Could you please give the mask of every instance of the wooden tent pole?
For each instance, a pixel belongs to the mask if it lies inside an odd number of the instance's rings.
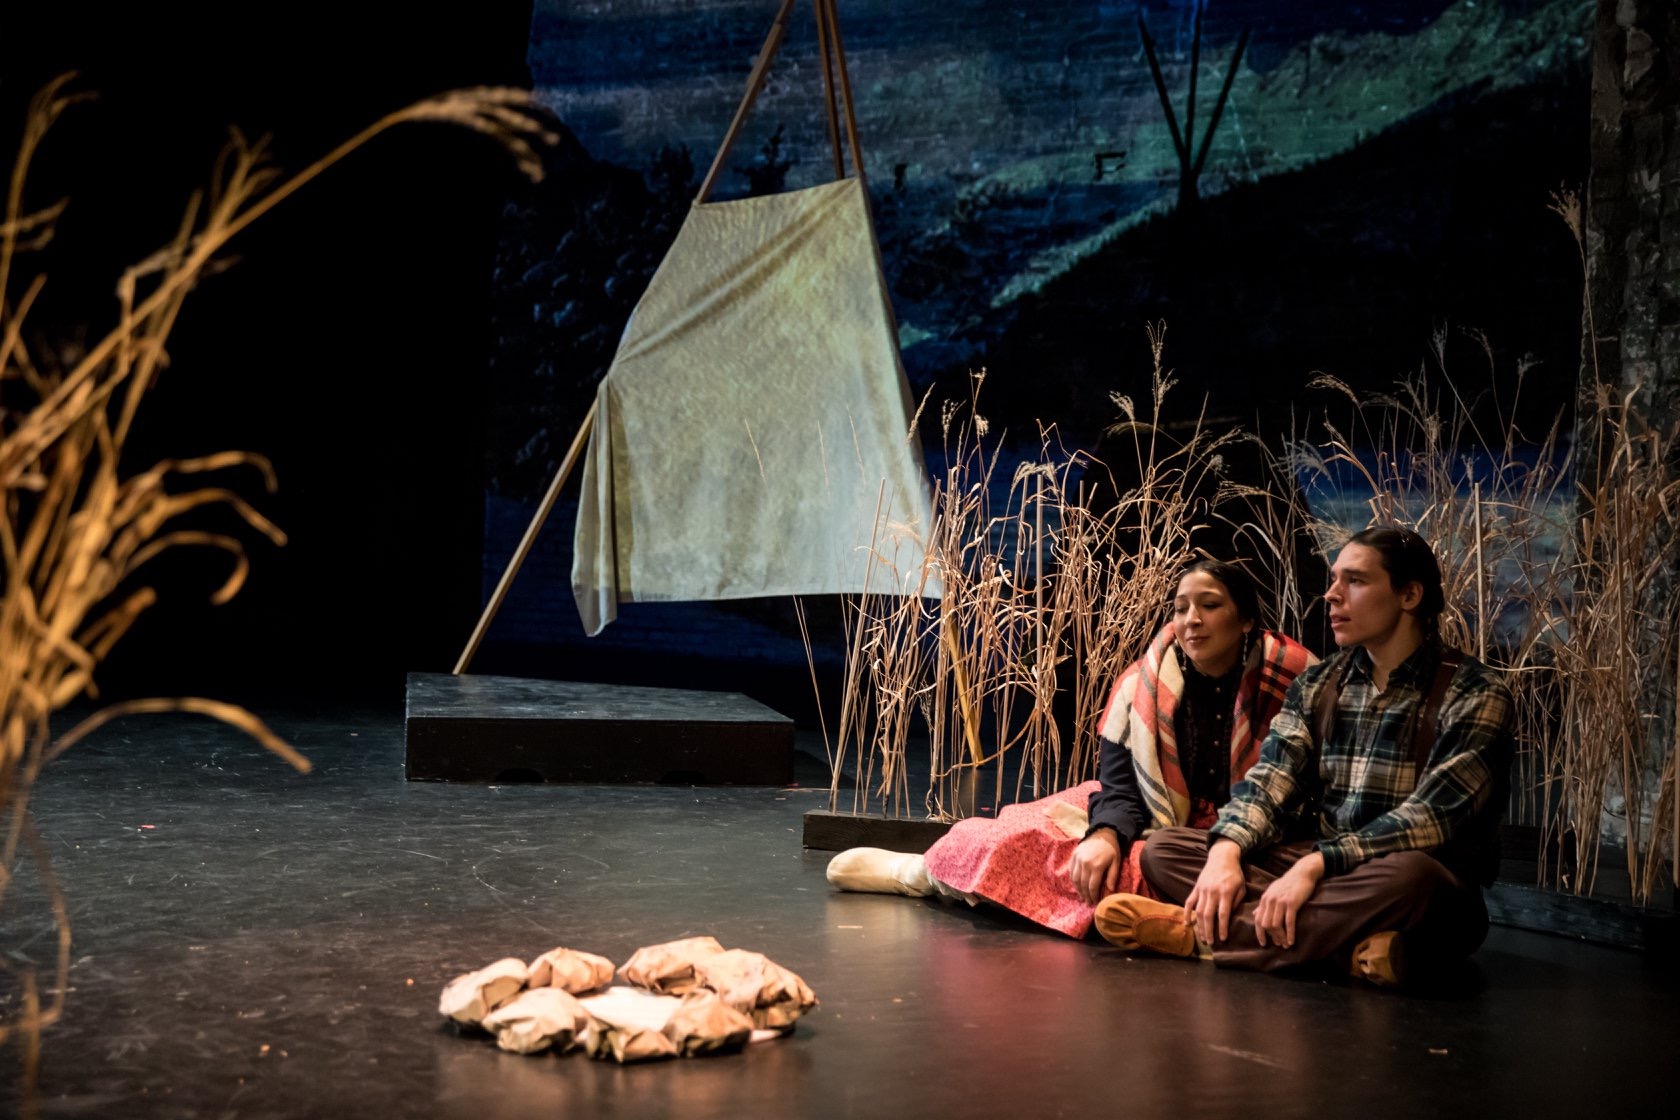
[[[453,669],[454,676],[465,673],[491,621],[499,609],[511,584],[554,505],[563,486],[575,466],[596,418],[598,406],[598,402],[592,404],[573,440],[536,514],[530,523],[515,553],[501,577],[470,638]]]
[[[765,40],[748,80],[747,89],[696,197],[696,204],[705,202],[714,186],[728,153],[736,139],[743,122],[762,87],[770,64],[780,46],[793,5],[794,0],[784,0]]]
[[[835,99],[833,65],[829,45],[828,14],[825,8],[825,0],[812,0],[816,19],[819,53],[822,63],[825,98],[825,117],[833,156],[835,180],[843,179],[845,174]]]
[[[835,13],[834,0],[819,0],[828,10],[830,31],[833,39],[847,127],[847,134],[852,155],[853,170],[861,182],[866,180],[847,62],[839,22]]]

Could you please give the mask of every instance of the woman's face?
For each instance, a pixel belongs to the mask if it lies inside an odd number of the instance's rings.
[[[1253,628],[1253,620],[1242,620],[1224,584],[1206,572],[1194,571],[1181,578],[1172,606],[1172,615],[1179,645],[1200,672],[1210,676],[1221,676],[1235,665],[1240,652],[1244,635]]]

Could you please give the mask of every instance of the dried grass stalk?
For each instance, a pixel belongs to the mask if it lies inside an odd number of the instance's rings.
[[[1235,435],[1214,437],[1196,423],[1186,438],[1174,440],[1155,422],[1174,381],[1163,363],[1164,325],[1150,332],[1155,367],[1148,412],[1142,418],[1129,398],[1115,398],[1121,417],[1114,433],[1130,440],[1131,462],[1109,465],[1061,448],[1054,431],[1041,431],[1038,455],[1000,477],[1001,443],[988,440],[989,426],[978,408],[985,371],[972,375],[969,401],[942,410],[945,468],[935,485],[922,569],[898,580],[908,594],[857,596],[847,602],[845,681],[829,804],[838,809],[841,768],[852,764],[859,775],[851,810],[909,814],[906,752],[916,728],[928,735],[929,794],[923,812],[947,820],[975,811],[981,769],[994,772],[989,804],[1046,795],[1095,776],[1097,736],[1103,707],[1118,673],[1140,654],[1162,620],[1179,570],[1193,554],[1195,536],[1209,521],[1220,449]],[[1058,720],[1058,695],[1071,689],[1071,739]],[[1098,475],[1117,498],[1099,507],[1088,499]],[[919,594],[936,582],[942,593],[935,601]]]
[[[947,467],[936,488],[925,575],[937,574],[944,597],[862,596],[850,603],[842,747],[831,761],[860,771],[852,809],[907,812],[906,751],[916,710],[929,736],[929,815],[946,819],[974,811],[976,771],[995,765],[994,804],[1055,791],[1091,777],[1102,705],[1117,673],[1143,650],[1200,531],[1216,518],[1229,519],[1241,556],[1271,595],[1284,629],[1299,629],[1314,598],[1297,585],[1295,551],[1303,541],[1328,561],[1354,528],[1386,523],[1413,526],[1436,546],[1444,576],[1443,636],[1504,672],[1517,699],[1519,755],[1513,817],[1537,828],[1544,881],[1565,891],[1591,892],[1607,819],[1625,833],[1626,867],[1637,901],[1649,900],[1680,844],[1675,770],[1680,733],[1669,730],[1680,680],[1680,596],[1666,576],[1680,561],[1680,481],[1672,472],[1675,433],[1649,430],[1626,397],[1601,392],[1595,415],[1596,470],[1579,482],[1557,423],[1535,444],[1503,419],[1487,433],[1473,422],[1474,404],[1434,389],[1423,371],[1388,395],[1363,400],[1331,377],[1315,383],[1349,401],[1352,424],[1327,426],[1322,443],[1291,437],[1268,488],[1216,480],[1220,450],[1243,435],[1211,436],[1199,427],[1175,445],[1152,420],[1173,384],[1157,358],[1151,419],[1141,421],[1131,400],[1116,398],[1135,455],[1116,505],[1098,510],[1085,499],[1091,472],[1108,468],[1062,452],[1044,432],[1040,455],[1001,480],[977,407],[981,373],[967,407],[946,407]],[[1058,667],[1071,663],[1072,741],[1065,741],[1055,718]],[[1437,336],[1433,354],[1445,385],[1445,336]],[[1478,335],[1492,382],[1493,351]],[[1013,791],[1003,776],[1018,761]],[[1211,504],[1198,498],[1218,481]]]
[[[61,364],[52,352],[32,353],[25,322],[46,284],[46,276],[14,277],[21,255],[49,243],[67,204],[62,200],[31,211],[24,204],[28,171],[43,138],[67,107],[87,95],[67,93],[68,73],[44,88],[31,103],[0,223],[0,552],[4,565],[4,597],[0,609],[0,902],[4,904],[15,856],[27,847],[49,898],[59,941],[56,978],[41,1006],[34,976],[22,974],[23,1010],[0,1026],[0,1042],[21,1032],[32,1054],[40,1031],[62,1013],[68,966],[68,910],[30,817],[29,796],[45,763],[113,717],[140,712],[183,711],[206,715],[239,728],[303,772],[310,764],[252,714],[236,706],[195,697],[133,701],[103,709],[54,742],[50,717],[73,700],[98,697],[94,677],[100,661],[158,599],[145,580],[151,563],[181,548],[214,548],[231,558],[231,572],[211,597],[224,603],[242,588],[249,562],[239,534],[181,523],[208,513],[282,545],[285,535],[220,478],[253,470],[272,493],[276,482],[268,460],[245,451],[163,462],[132,476],[120,473],[121,456],[140,404],[166,363],[168,339],[188,291],[223,266],[222,252],[233,237],[316,176],[386,129],[408,121],[439,121],[465,125],[500,142],[532,179],[542,174],[534,144],[553,140],[524,90],[484,89],[454,91],[389,114],[289,179],[266,164],[264,141],[249,142],[236,131],[216,163],[208,190],[191,198],[173,239],[119,277],[116,323],[80,355]]]
[[[1444,639],[1478,654],[1505,674],[1517,701],[1519,755],[1512,819],[1537,828],[1542,880],[1555,888],[1586,894],[1594,889],[1605,822],[1613,819],[1622,833],[1634,899],[1647,902],[1656,886],[1671,828],[1674,737],[1655,730],[1671,721],[1680,662],[1669,636],[1680,619],[1670,573],[1680,561],[1680,484],[1673,472],[1674,434],[1651,431],[1632,407],[1633,393],[1619,399],[1600,389],[1591,438],[1599,460],[1591,474],[1578,473],[1556,425],[1533,446],[1508,422],[1489,438],[1471,422],[1468,401],[1444,402],[1421,371],[1395,394],[1359,402],[1345,385],[1328,378],[1318,383],[1353,402],[1355,437],[1331,427],[1325,444],[1294,444],[1286,468],[1316,480],[1324,514],[1312,520],[1312,531],[1328,557],[1352,529],[1375,523],[1412,526],[1433,543],[1442,566],[1447,607],[1441,620]],[[1434,353],[1445,384],[1444,338],[1438,336]]]

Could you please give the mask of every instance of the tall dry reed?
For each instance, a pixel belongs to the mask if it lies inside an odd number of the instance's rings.
[[[1601,837],[1607,819],[1617,824],[1635,901],[1648,901],[1667,862],[1672,883],[1680,834],[1673,819],[1676,757],[1675,705],[1680,656],[1675,644],[1680,625],[1674,569],[1680,562],[1680,479],[1673,470],[1676,432],[1650,430],[1630,405],[1636,390],[1619,399],[1600,386],[1592,424],[1596,467],[1578,487],[1571,563],[1551,593],[1559,604],[1548,666],[1560,719],[1554,738],[1538,743],[1539,802],[1547,809],[1540,822],[1558,859],[1562,887],[1588,893],[1596,880]]]
[[[1516,397],[1493,403],[1460,399],[1446,370],[1446,336],[1436,336],[1433,363],[1392,393],[1362,399],[1332,377],[1314,383],[1347,401],[1349,420],[1327,423],[1320,441],[1291,437],[1268,487],[1216,479],[1221,451],[1248,437],[1193,432],[1177,443],[1154,421],[1173,382],[1160,363],[1160,336],[1152,335],[1157,362],[1149,417],[1117,397],[1133,457],[1121,465],[1065,454],[1045,432],[1040,453],[999,479],[1000,449],[986,445],[977,374],[970,402],[945,409],[946,467],[936,486],[923,588],[939,581],[941,597],[863,596],[849,602],[845,695],[831,802],[837,802],[840,767],[854,764],[861,778],[852,807],[909,813],[909,741],[918,725],[928,733],[929,815],[946,819],[971,813],[987,792],[993,805],[1065,789],[1093,775],[1097,729],[1109,687],[1159,625],[1174,575],[1218,520],[1276,607],[1280,626],[1299,631],[1318,592],[1300,585],[1297,550],[1314,548],[1326,564],[1350,533],[1371,524],[1406,524],[1432,541],[1443,566],[1443,637],[1504,672],[1517,701],[1519,754],[1512,816],[1537,830],[1539,864],[1548,885],[1585,894],[1594,888],[1606,820],[1617,826],[1635,899],[1647,900],[1674,863],[1676,734],[1672,714],[1680,679],[1680,605],[1668,574],[1680,561],[1680,483],[1671,470],[1673,435],[1644,427],[1630,401],[1601,390],[1595,416],[1596,469],[1578,477],[1560,420],[1535,440],[1506,419],[1519,405],[1525,368],[1515,370]],[[1129,478],[1112,505],[1088,502],[1093,481],[1108,472]],[[1494,356],[1486,340],[1477,336],[1492,384]],[[989,792],[973,786],[983,767],[994,774]]]
[[[28,852],[51,908],[57,939],[55,976],[43,986],[31,971],[0,961],[19,988],[21,1011],[0,1025],[0,1042],[20,1033],[30,1054],[38,1048],[39,1032],[62,1015],[69,965],[70,925],[67,906],[30,813],[30,795],[48,762],[111,719],[140,712],[183,711],[206,715],[237,727],[302,771],[309,763],[249,711],[198,697],[136,700],[107,706],[55,737],[51,718],[73,700],[98,698],[95,675],[100,662],[158,600],[147,576],[162,557],[183,548],[211,548],[228,556],[231,572],[211,596],[219,604],[239,593],[249,565],[240,536],[195,524],[198,515],[219,509],[249,530],[281,545],[285,536],[231,487],[239,472],[253,473],[272,491],[276,481],[266,458],[246,451],[167,460],[132,475],[121,470],[123,452],[141,404],[165,366],[168,340],[189,291],[221,266],[228,242],[276,204],[385,129],[408,121],[437,121],[465,125],[496,139],[532,178],[541,174],[533,143],[549,139],[523,91],[484,89],[451,92],[387,115],[291,178],[283,178],[264,161],[265,142],[249,142],[237,132],[216,163],[209,190],[191,197],[172,240],[118,278],[115,322],[85,351],[65,360],[32,337],[25,324],[47,283],[45,274],[21,275],[20,264],[53,237],[66,202],[30,209],[25,202],[29,168],[50,128],[81,95],[66,92],[73,75],[64,75],[33,98],[9,184],[0,234],[0,554],[4,560],[4,597],[0,604],[0,907],[5,903],[20,852]]]
[[[1221,451],[1258,437],[1194,431],[1175,443],[1157,421],[1173,380],[1162,364],[1163,330],[1150,330],[1155,370],[1148,416],[1116,397],[1133,460],[1109,465],[1063,451],[1046,432],[1039,453],[999,479],[1000,446],[987,443],[976,374],[969,402],[944,409],[945,468],[936,485],[925,572],[899,585],[941,589],[939,597],[865,596],[850,601],[841,734],[830,754],[836,808],[842,767],[853,764],[861,777],[852,808],[909,811],[908,747],[916,712],[928,734],[929,814],[943,819],[972,812],[980,796],[971,779],[984,767],[994,767],[993,805],[1006,801],[1005,773],[1014,766],[1016,799],[1070,787],[1094,773],[1097,730],[1108,689],[1158,626],[1174,575],[1217,521],[1273,604],[1278,626],[1301,634],[1320,592],[1301,583],[1303,548],[1327,564],[1350,533],[1373,523],[1410,526],[1432,541],[1442,565],[1446,598],[1442,636],[1504,672],[1517,701],[1518,749],[1512,817],[1535,828],[1542,881],[1565,891],[1592,892],[1607,822],[1620,836],[1633,897],[1643,902],[1680,867],[1679,720],[1680,655],[1680,490],[1674,433],[1641,422],[1634,387],[1617,396],[1600,384],[1582,443],[1594,460],[1578,473],[1564,413],[1543,433],[1524,433],[1514,424],[1527,368],[1518,366],[1511,400],[1464,400],[1446,369],[1447,335],[1437,333],[1428,367],[1390,393],[1362,399],[1334,377],[1312,383],[1345,399],[1350,416],[1315,440],[1291,433],[1268,460],[1272,478],[1264,485],[1218,478]],[[1126,477],[1113,504],[1092,504],[1093,481],[1105,474]],[[1554,205],[1581,244],[1580,200],[1566,191]],[[1492,346],[1476,334],[1486,366],[1476,381],[1499,384]],[[1056,718],[1059,692],[1074,711],[1066,732]]]
[[[1354,420],[1319,443],[1295,442],[1286,468],[1307,479],[1321,510],[1309,524],[1327,559],[1350,532],[1371,524],[1409,525],[1433,543],[1442,566],[1446,605],[1441,621],[1443,637],[1503,672],[1516,700],[1518,752],[1511,819],[1536,828],[1538,866],[1547,885],[1584,894],[1594,890],[1606,821],[1616,822],[1634,899],[1648,901],[1667,862],[1672,867],[1674,741],[1672,716],[1679,660],[1672,636],[1680,619],[1669,574],[1680,561],[1680,483],[1670,467],[1673,436],[1648,429],[1629,402],[1599,389],[1591,439],[1598,458],[1592,471],[1577,471],[1558,423],[1535,442],[1501,419],[1486,433],[1472,421],[1473,405],[1431,385],[1455,383],[1445,370],[1445,339],[1436,338],[1434,379],[1421,372],[1392,395],[1358,400],[1346,386],[1327,378],[1317,383],[1349,400]]]
[[[1138,657],[1163,620],[1178,571],[1193,555],[1197,536],[1213,519],[1220,451],[1234,436],[1214,436],[1196,422],[1182,436],[1170,436],[1158,420],[1174,381],[1163,363],[1164,325],[1150,328],[1154,368],[1150,398],[1141,410],[1129,397],[1114,398],[1121,417],[1111,433],[1129,453],[1125,462],[1099,463],[1086,454],[1065,452],[1053,431],[1040,431],[1038,450],[1003,473],[1003,441],[992,439],[979,402],[985,372],[972,375],[969,401],[947,403],[941,414],[944,468],[935,481],[922,570],[894,575],[909,594],[852,596],[846,603],[846,653],[838,735],[830,750],[832,807],[839,808],[841,774],[848,765],[859,775],[851,810],[877,808],[900,817],[911,812],[908,750],[916,731],[926,735],[928,792],[922,811],[940,820],[971,814],[977,806],[1046,795],[1095,776],[1095,747],[1103,708],[1119,672]],[[977,788],[983,770],[991,773],[990,790]]]

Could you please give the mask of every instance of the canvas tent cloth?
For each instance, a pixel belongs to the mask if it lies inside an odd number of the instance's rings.
[[[596,418],[586,455],[575,538],[573,588],[584,627],[593,635],[614,619],[619,602],[723,599],[790,594],[888,592],[939,593],[937,583],[922,583],[922,539],[930,522],[927,483],[918,444],[908,437],[910,401],[863,187],[857,179],[777,195],[695,205],[629,321],[613,364],[598,390]]]

